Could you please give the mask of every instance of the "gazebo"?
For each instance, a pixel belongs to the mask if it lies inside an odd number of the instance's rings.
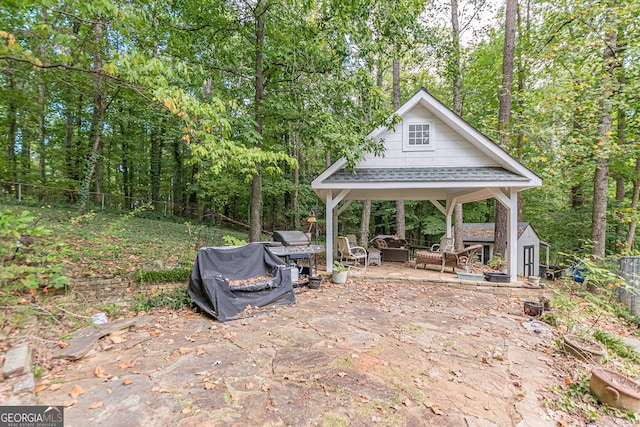
[[[384,156],[379,158],[368,152],[352,171],[347,169],[345,159],[339,159],[312,181],[312,189],[326,205],[326,243],[327,271],[331,273],[334,256],[334,247],[337,235],[337,221],[340,214],[353,200],[430,200],[446,217],[447,237],[451,237],[453,211],[456,204],[494,198],[508,209],[509,214],[507,248],[508,261],[517,259],[517,195],[520,191],[541,186],[542,179],[518,161],[430,94],[425,89],[421,89],[395,112],[402,120],[393,128],[379,127],[371,132],[367,137],[384,142],[385,149]],[[517,281],[516,262],[509,262],[510,281]]]

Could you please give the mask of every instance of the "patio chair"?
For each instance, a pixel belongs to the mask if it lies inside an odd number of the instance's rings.
[[[360,264],[361,260],[365,269],[367,265],[367,251],[363,247],[352,245],[346,237],[338,236],[338,248],[340,255],[340,261],[345,262],[352,263],[355,268]]]
[[[443,272],[445,267],[451,267],[454,273],[456,268],[464,269],[468,273],[471,269],[477,253],[484,248],[482,244],[478,244],[467,247],[460,251],[444,251],[443,254],[444,260],[441,272]]]
[[[453,251],[454,249],[454,238],[448,237],[443,237],[440,242],[439,244],[435,244],[431,246],[431,250],[432,252],[436,252]]]
[[[444,251],[440,252],[426,251],[420,251],[416,253],[416,259],[415,268],[417,269],[418,265],[424,264],[426,270],[426,265],[433,265],[440,266],[442,272],[444,272],[445,267],[451,267],[454,273],[456,268],[464,269],[467,273],[471,268],[477,252],[482,249],[483,245],[472,245],[460,251]]]

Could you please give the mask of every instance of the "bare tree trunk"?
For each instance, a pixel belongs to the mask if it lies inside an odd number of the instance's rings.
[[[17,130],[17,111],[15,87],[15,82],[13,76],[7,70],[3,70],[3,75],[6,77],[7,91],[9,93],[6,118],[7,118],[7,137],[6,150],[9,167],[8,173],[6,177],[9,181],[15,182],[17,178],[16,146]]]
[[[38,100],[38,173],[41,186],[38,192],[38,198],[40,201],[44,199],[46,182],[46,119],[45,121],[46,111],[45,101],[46,93],[46,85],[44,77],[44,70],[38,70],[37,74]],[[44,42],[41,42],[38,49],[40,58],[45,58],[46,53],[45,50]],[[47,12],[44,10],[41,23],[46,24],[47,18]]]
[[[460,29],[458,13],[458,0],[451,0],[451,17],[453,53],[453,65],[451,68],[452,76],[453,102],[453,110],[457,115],[461,117],[462,108],[461,93],[461,88],[462,84],[461,80],[460,47]],[[463,233],[463,205],[459,203],[454,206],[454,246],[456,250],[461,250],[464,248]]]
[[[453,101],[453,111],[460,116],[462,111],[461,91],[462,81],[461,83],[460,44],[460,29],[458,13],[458,0],[451,0],[451,22],[452,28],[453,60],[453,65],[451,68],[453,84],[452,83]]]
[[[626,113],[625,106],[619,106],[617,109],[617,134],[618,144],[625,149],[629,147],[626,147]],[[628,250],[629,249],[625,244],[624,236],[625,224],[619,215],[616,227],[616,248],[624,249]],[[625,186],[626,184],[624,176],[621,175],[616,178],[616,187],[615,198],[620,207],[624,204],[625,196]],[[624,68],[620,69],[619,84],[621,88],[626,84],[626,77],[624,72]],[[622,63],[624,49],[622,48],[618,58]]]
[[[94,102],[89,141],[93,140],[93,145],[87,159],[87,166],[81,190],[81,200],[80,208],[84,209],[89,196],[91,182],[95,170],[95,166],[101,151],[101,142],[104,112],[106,107],[106,97],[102,72],[102,64],[101,43],[103,31],[103,23],[99,20],[94,21],[94,59],[93,64]]]
[[[263,133],[263,123],[262,100],[264,96],[264,59],[263,55],[265,32],[266,17],[267,9],[262,2],[258,2],[255,9],[256,19],[256,35],[255,78],[254,115],[256,133],[262,137]],[[250,204],[250,242],[257,242],[261,240],[262,221],[261,218],[262,195],[260,165],[256,164],[256,171],[253,175],[251,199]],[[261,146],[261,142],[258,142],[258,146]]]
[[[525,111],[525,99],[524,94],[526,86],[526,78],[528,74],[527,56],[521,53],[519,56],[518,77],[518,83],[517,120],[516,126],[518,130],[516,151],[518,160],[522,162],[524,154],[524,141],[525,135],[524,131]],[[531,24],[530,13],[530,0],[527,0],[525,13],[524,22],[520,12],[520,8],[517,8],[517,28],[523,28],[522,32],[525,39],[525,45],[529,46],[529,36],[531,31],[530,22]],[[524,217],[524,203],[521,192],[517,194],[518,200],[518,211],[517,215],[518,221],[523,221]]]
[[[505,36],[503,52],[502,79],[502,86],[500,100],[498,123],[499,139],[498,144],[506,150],[509,141],[510,119],[512,99],[512,88],[514,68],[515,50],[515,40],[517,8],[518,4],[517,0],[506,0],[505,21]],[[506,251],[508,218],[508,209],[496,200],[495,238],[494,247],[494,251],[505,255]]]
[[[635,173],[635,177],[633,188],[633,192],[631,204],[631,212],[637,212],[638,208],[639,201],[640,195],[640,156],[636,158]],[[637,222],[634,218],[629,225],[628,232],[626,240],[626,248],[631,251],[633,248],[634,239],[637,225]]]
[[[360,242],[361,246],[366,248],[368,246],[369,236],[370,219],[371,213],[371,200],[364,200],[363,203],[361,222],[361,231]]]
[[[393,102],[394,112],[400,108],[400,63],[399,59],[395,58],[393,60]],[[396,234],[399,238],[404,239],[406,234],[405,213],[405,207],[404,200],[396,200]]]
[[[160,186],[162,167],[163,129],[155,124],[151,126],[150,140],[151,144],[150,153],[150,167],[151,189],[151,200],[155,211],[159,211]]]
[[[296,131],[293,136],[293,155],[297,161],[297,165],[294,170],[294,189],[292,199],[292,207],[294,214],[294,229],[296,229],[300,223],[299,204],[299,196],[300,174],[301,155],[300,151],[299,140],[299,133]]]
[[[593,260],[604,259],[606,249],[606,230],[607,226],[606,217],[608,200],[609,157],[601,154],[596,160],[596,165],[594,175],[594,188],[591,239],[593,244],[591,255]],[[612,124],[612,98],[615,91],[615,77],[617,42],[617,32],[614,28],[607,34],[603,57],[603,90],[600,108],[600,116],[598,132],[598,144],[607,147],[610,143],[610,132]]]
[[[175,138],[172,142],[174,163],[172,184],[173,196],[173,211],[174,215],[181,216],[185,214],[184,209],[185,195],[184,188],[185,176],[182,148],[182,140],[179,138]]]

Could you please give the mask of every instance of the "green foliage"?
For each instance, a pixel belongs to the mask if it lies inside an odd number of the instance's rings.
[[[333,271],[338,272],[343,272],[348,270],[348,267],[341,263],[342,262],[334,261],[333,266]]]
[[[589,387],[590,374],[581,374],[577,381],[573,382],[564,390],[556,386],[551,387],[551,390],[554,395],[554,399],[544,399],[545,406],[570,413],[579,413],[588,420],[597,421],[599,417],[597,412],[594,409],[598,403],[595,397],[590,394]]]
[[[175,310],[191,305],[191,298],[189,297],[187,287],[179,287],[169,292],[164,292],[148,296],[141,294],[136,294],[136,302],[133,308],[136,313],[143,311],[148,311],[153,308],[166,306]]]
[[[69,284],[69,280],[62,272],[62,266],[61,262],[66,251],[63,244],[46,238],[51,232],[44,227],[38,226],[35,218],[28,210],[18,213],[11,210],[1,210],[0,215],[0,286],[2,299],[9,298],[27,291],[32,293],[39,289],[46,291],[50,288],[59,289]]]
[[[238,239],[237,237],[229,235],[225,235],[224,237],[223,235],[223,240],[226,246],[242,246],[247,244],[246,240]]]
[[[487,261],[487,265],[493,269],[496,270],[500,270],[508,265],[508,263],[505,259],[503,255],[499,253],[494,253],[492,257]]]
[[[601,342],[610,350],[614,352],[619,356],[637,363],[640,363],[640,354],[630,346],[625,344],[621,338],[601,330],[596,329],[593,334],[596,339]]]
[[[181,282],[189,280],[192,269],[188,268],[175,268],[168,270],[138,270],[135,274],[135,280],[137,284],[170,282]]]

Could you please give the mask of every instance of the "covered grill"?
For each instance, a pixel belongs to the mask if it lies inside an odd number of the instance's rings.
[[[318,245],[312,245],[306,233],[294,230],[280,230],[274,232],[268,247],[273,254],[285,259],[286,263],[289,265],[294,261],[297,265],[297,260],[307,260],[309,267],[309,275],[313,275],[313,255],[319,253],[324,252],[324,246]]]

